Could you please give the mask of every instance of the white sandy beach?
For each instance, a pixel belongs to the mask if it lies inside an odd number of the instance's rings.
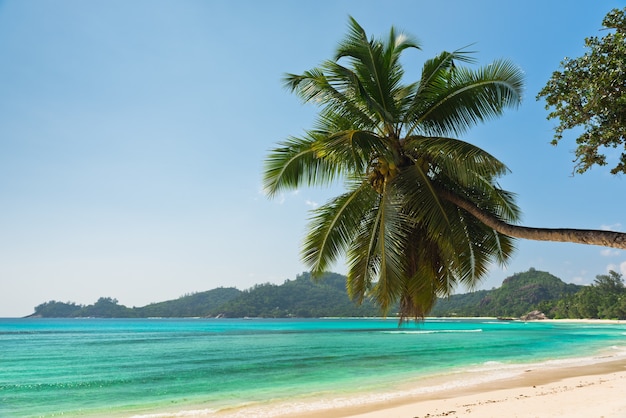
[[[546,418],[551,417],[610,418],[626,418],[626,360],[620,360],[615,362],[556,370],[529,370],[522,377],[464,389],[449,391],[426,397],[421,397],[394,404],[371,405],[368,411],[346,411],[335,413],[320,413],[317,417],[386,418],[477,417],[521,417],[531,417]]]
[[[607,357],[598,363],[577,366],[570,363],[563,367],[556,365],[548,367],[530,365],[515,376],[471,385],[462,384],[453,388],[420,393],[418,388],[416,395],[406,396],[408,387],[401,390],[397,396],[385,401],[376,401],[377,395],[372,393],[370,401],[365,401],[358,395],[350,407],[350,399],[320,400],[309,405],[314,407],[303,413],[301,402],[294,405],[287,402],[274,407],[246,408],[236,411],[231,410],[220,413],[191,414],[195,416],[216,417],[347,418],[424,418],[447,417],[499,418],[625,418],[626,414],[626,356]],[[423,382],[429,387],[447,385],[451,376]],[[157,417],[181,416],[164,414]],[[422,384],[417,382],[414,386],[418,387]]]

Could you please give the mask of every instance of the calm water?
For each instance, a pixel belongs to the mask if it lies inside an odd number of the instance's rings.
[[[396,320],[327,319],[321,320],[273,320],[187,319],[183,320],[19,319],[0,319],[0,417],[107,416],[157,416],[166,411],[181,416],[208,414],[240,416],[274,416],[278,414],[372,400],[373,396],[391,396],[399,390],[398,383],[438,374],[454,374],[461,370],[474,372],[475,378],[490,378],[514,369],[519,363],[548,365],[558,359],[577,357],[576,362],[596,360],[590,358],[606,350],[623,355],[626,351],[626,326],[614,324],[531,323],[482,320],[431,320],[398,328]]]

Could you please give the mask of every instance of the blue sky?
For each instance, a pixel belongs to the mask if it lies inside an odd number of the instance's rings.
[[[626,6],[626,1],[581,2],[559,1],[394,1],[350,0],[306,2],[291,1],[81,0],[0,1],[0,317],[29,315],[36,305],[50,299],[88,304],[103,296],[114,297],[127,306],[139,306],[221,286],[245,289],[257,283],[281,283],[306,270],[298,255],[310,210],[337,193],[339,189],[304,189],[269,200],[260,191],[264,156],[277,142],[312,127],[317,108],[303,103],[281,86],[284,72],[300,73],[331,57],[347,29],[348,15],[355,17],[370,35],[385,36],[392,25],[419,38],[424,50],[404,53],[406,81],[418,79],[423,61],[442,51],[471,45],[480,64],[507,57],[519,65],[527,76],[523,106],[474,129],[462,138],[482,147],[508,165],[512,172],[499,183],[517,194],[525,226],[626,230],[626,182],[602,167],[572,177],[573,134],[556,148],[549,144],[555,122],[546,120],[547,110],[534,98],[564,57],[582,55],[585,36],[598,35],[603,16],[612,8]],[[592,246],[519,240],[515,256],[506,269],[495,266],[480,287],[497,287],[507,276],[533,268],[548,271],[567,282],[586,284],[610,268],[626,274],[626,252]],[[346,273],[341,262],[333,270]]]

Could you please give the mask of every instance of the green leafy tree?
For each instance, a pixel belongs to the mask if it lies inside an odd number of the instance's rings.
[[[36,317],[38,316],[51,318],[58,317],[69,317],[76,316],[77,312],[83,307],[80,305],[78,305],[72,302],[63,303],[52,300],[48,302],[43,303],[35,307],[35,312],[30,316]]]
[[[608,275],[598,275],[591,286],[585,287],[575,294],[561,300],[555,307],[554,316],[558,318],[589,318],[612,319],[622,319],[626,318],[626,289],[622,280],[622,275],[611,270]]]
[[[576,150],[575,169],[576,173],[583,173],[595,165],[606,166],[607,162],[604,148],[626,149],[626,9],[613,9],[605,17],[602,24],[609,32],[603,37],[589,37],[585,39],[586,53],[579,58],[565,58],[560,65],[562,70],[554,72],[546,85],[540,92],[537,98],[545,97],[547,109],[552,109],[547,118],[559,120],[552,143],[555,145],[562,140],[564,132],[574,128],[582,128],[582,132],[576,140],[577,146]],[[611,174],[626,173],[626,153],[621,153],[618,163],[611,170]]]
[[[110,297],[100,297],[96,303],[84,307],[74,314],[75,316],[84,317],[113,318],[126,317],[137,317],[136,313],[134,310],[118,304],[118,300]]]
[[[364,30],[352,18],[348,36],[339,46],[335,59],[301,75],[287,74],[286,85],[307,102],[313,102],[322,106],[317,126],[300,138],[290,138],[271,152],[266,162],[265,185],[269,195],[303,185],[328,184],[340,178],[345,179],[347,191],[314,211],[302,255],[314,275],[320,275],[342,252],[347,251],[349,267],[347,283],[349,295],[359,301],[371,294],[385,311],[399,300],[401,315],[421,317],[430,310],[437,296],[447,296],[457,283],[473,286],[486,272],[492,262],[505,263],[513,251],[512,239],[494,230],[451,201],[450,196],[456,196],[503,222],[517,221],[518,213],[512,194],[498,187],[496,179],[507,171],[505,165],[481,149],[452,137],[462,133],[475,124],[500,115],[505,108],[518,106],[521,97],[522,73],[508,61],[497,61],[488,66],[474,70],[457,64],[474,62],[465,51],[445,52],[425,62],[420,80],[410,84],[402,84],[403,70],[399,62],[400,54],[407,49],[419,49],[419,44],[406,34],[398,33],[392,28],[387,39],[368,39]]]
[[[608,275],[597,275],[594,281],[594,285],[603,293],[608,294],[615,294],[620,293],[624,291],[624,285],[621,274],[611,270]]]
[[[610,271],[608,275],[598,275],[594,281],[594,287],[599,295],[600,303],[598,307],[598,317],[606,319],[619,318],[623,318],[626,316],[621,303],[621,299],[626,295],[626,290],[620,274],[614,271]]]

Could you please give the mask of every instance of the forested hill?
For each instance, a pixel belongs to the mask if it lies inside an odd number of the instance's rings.
[[[532,268],[529,271],[515,274],[505,279],[501,287],[490,290],[482,290],[465,294],[455,295],[445,299],[440,299],[431,313],[432,316],[456,316],[517,317],[524,315],[533,310],[538,310],[550,315],[557,301],[577,293],[583,286],[568,284],[547,272],[539,271]]]
[[[372,302],[366,301],[359,307],[349,299],[345,288],[346,276],[329,273],[317,281],[312,280],[309,273],[303,273],[294,280],[286,280],[282,285],[262,284],[243,291],[233,288],[220,288],[184,296],[177,299],[133,308],[120,305],[116,299],[102,298],[92,305],[81,305],[51,301],[35,307],[34,317],[101,317],[105,318],[186,317],[280,317],[365,317],[380,316],[381,312]],[[504,280],[501,287],[456,295],[438,301],[430,316],[458,316],[519,317],[533,310],[540,310],[550,318],[626,318],[626,290],[619,274],[612,271],[609,275],[599,275],[592,286],[581,286],[565,283],[551,274],[531,268],[528,272],[518,273]],[[393,308],[390,315],[395,315]]]
[[[64,302],[50,301],[35,307],[35,313],[30,316],[37,317],[88,317],[111,318],[136,318],[159,317],[199,317],[212,316],[214,311],[231,300],[237,298],[242,292],[234,288],[218,288],[213,290],[186,295],[174,300],[150,304],[146,306],[129,308],[119,304],[117,299],[106,297],[101,297],[93,305],[79,305],[72,302],[62,303]]]
[[[250,289],[242,291],[232,288],[219,288],[183,296],[177,299],[138,307],[129,308],[119,304],[117,300],[109,297],[100,298],[97,302],[91,305],[79,305],[75,303],[50,301],[37,306],[31,317],[87,317],[120,318],[173,317],[321,317],[329,316],[346,317],[364,317],[380,316],[381,312],[374,304],[368,301],[359,306],[350,300],[345,289],[346,277],[335,273],[328,273],[315,282],[308,273],[303,273],[294,280],[286,280],[282,285],[268,284],[256,285]]]

